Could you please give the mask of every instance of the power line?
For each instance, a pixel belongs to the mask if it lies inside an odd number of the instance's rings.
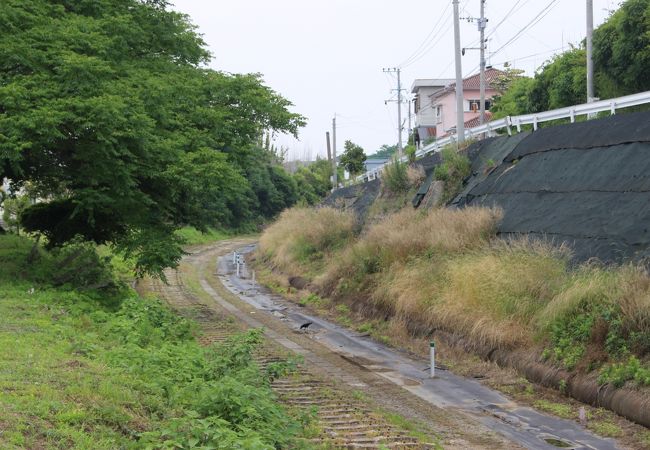
[[[498,53],[506,47],[517,40],[525,31],[535,25],[540,21],[547,15],[558,0],[551,0],[530,22],[523,27],[512,37],[504,44],[492,53],[492,57]]]
[[[411,55],[402,62],[399,66],[404,67],[405,65],[410,63],[412,59],[416,57],[421,50],[432,40],[435,38],[434,34],[435,30],[445,17],[446,16],[446,12],[449,7],[449,2],[441,14],[438,20],[429,33],[422,42]]]
[[[398,67],[408,67],[421,59],[434,49],[435,47],[446,34],[452,26],[452,22],[448,20],[432,37],[432,35],[437,25],[440,24],[443,18],[449,19],[449,17],[445,15],[449,6],[449,2],[441,14],[437,23],[424,41],[413,54]],[[463,12],[470,0],[465,0],[465,1],[462,7]]]
[[[493,35],[496,31],[508,18],[513,12],[517,6],[521,1],[522,0],[517,0],[515,4],[513,6],[506,14],[497,25],[493,27],[491,31],[488,33],[487,38],[488,38]]]
[[[440,41],[446,34],[450,29],[452,25],[452,22],[447,22],[446,27],[447,28],[441,29],[441,33],[436,36],[437,38],[436,40],[431,42],[426,49],[423,50],[419,56],[408,63],[399,67],[407,67],[413,64],[421,59],[425,56],[432,50],[433,50]]]
[[[557,48],[545,51],[527,55],[520,57],[514,58],[496,63],[493,63],[493,65],[502,65],[510,62],[514,63],[518,61],[522,61],[533,58],[537,56],[543,55],[559,51],[563,49],[563,47],[559,47]]]
[[[558,0],[551,0],[534,18],[523,27],[504,44],[495,51],[491,53],[490,57],[492,57],[498,53],[506,47],[520,38],[523,33],[534,26],[538,23],[551,11],[552,7],[556,4]],[[468,75],[474,72],[479,66],[477,65],[470,71],[465,73],[469,74]],[[525,5],[525,4],[520,7],[520,9]]]

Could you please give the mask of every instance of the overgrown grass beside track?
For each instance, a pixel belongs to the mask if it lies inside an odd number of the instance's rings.
[[[93,249],[85,245],[72,246],[54,254],[43,251],[26,238],[0,235],[0,435],[0,449],[45,448],[79,449],[152,448],[266,449],[298,445],[294,439],[301,426],[277,402],[269,386],[269,376],[255,365],[251,354],[261,340],[259,329],[236,337],[222,345],[201,347],[194,338],[195,326],[153,298],[142,299],[116,281],[105,259],[98,258]]]
[[[260,240],[260,255],[270,266],[291,276],[299,275],[310,279],[320,295],[346,305],[370,319],[405,328],[413,335],[427,336],[437,330],[462,335],[467,343],[478,348],[532,349],[549,363],[570,371],[590,372],[598,369],[601,383],[650,385],[650,278],[645,270],[633,266],[603,267],[596,265],[570,266],[568,250],[526,239],[503,241],[496,238],[495,231],[500,215],[498,210],[479,208],[415,211],[409,208],[389,216],[360,233],[352,235],[352,216],[347,213],[321,209],[285,212]],[[297,246],[301,251],[285,251]]]

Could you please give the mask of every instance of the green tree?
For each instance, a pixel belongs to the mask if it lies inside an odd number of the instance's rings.
[[[391,145],[383,144],[377,152],[367,157],[370,158],[389,158],[395,154],[397,150],[397,145]]]
[[[327,159],[319,159],[305,167],[299,168],[294,175],[294,177],[297,183],[299,200],[311,205],[315,204],[325,197],[332,189],[331,177],[333,172],[332,164]]]
[[[165,0],[50,0],[5,0],[0,11],[0,23],[5,31],[0,38],[0,179],[7,177],[18,187],[30,182],[43,201],[26,209],[21,216],[24,228],[47,235],[49,246],[61,245],[78,235],[98,243],[110,243],[123,253],[136,256],[139,273],[161,274],[164,267],[175,264],[183,253],[172,231],[183,223],[203,228],[216,222],[230,224],[251,214],[242,209],[264,205],[245,201],[248,186],[241,154],[256,143],[264,129],[295,134],[305,120],[287,110],[292,104],[264,85],[259,74],[229,75],[203,68],[210,56],[186,16],[166,9]],[[202,207],[216,208],[207,214]],[[219,188],[208,186],[212,179]],[[204,162],[205,168],[193,167]]]
[[[541,71],[535,75],[535,82],[529,94],[531,112],[539,112],[577,104],[586,103],[586,52],[584,48],[574,48],[559,55],[555,56],[545,64]]]
[[[344,144],[344,152],[341,156],[340,163],[350,174],[355,175],[362,172],[364,168],[364,163],[367,158],[364,152],[363,148],[349,140],[346,140]]]
[[[600,26],[594,32],[594,50],[595,84],[596,95],[601,98],[610,98],[650,90],[650,4],[650,0],[628,0]],[[544,111],[586,102],[586,54],[583,43],[582,47],[573,48],[550,59],[536,75],[533,80],[523,78],[513,81],[505,91],[494,99],[492,111],[498,117]]]
[[[2,217],[9,229],[9,231],[13,231],[19,234],[20,230],[20,220],[23,213],[31,204],[30,199],[28,195],[20,195],[15,197],[6,197],[2,203],[3,213]]]
[[[594,47],[594,65],[596,69],[596,95],[604,98],[608,98],[650,90],[650,0],[628,0],[623,2],[620,8],[609,17],[607,21],[595,30],[593,39]]]
[[[493,114],[493,118],[497,119],[505,117],[525,114],[530,112],[532,108],[530,101],[531,90],[534,85],[534,79],[527,77],[520,77],[511,81],[506,90],[501,94],[495,96],[492,100],[492,105],[490,110]]]

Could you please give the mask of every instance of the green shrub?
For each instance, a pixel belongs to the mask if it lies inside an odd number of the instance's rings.
[[[461,191],[463,180],[470,174],[471,164],[468,157],[458,152],[451,146],[447,146],[442,149],[442,163],[434,169],[434,177],[438,180],[443,181],[445,185],[442,199],[444,203],[451,200]]]
[[[400,161],[397,157],[393,157],[392,162],[384,166],[381,177],[382,185],[384,189],[394,194],[405,192],[411,188],[407,172],[408,164]]]
[[[598,381],[603,384],[610,383],[617,387],[621,387],[628,381],[634,380],[638,385],[645,386],[650,386],[650,367],[642,365],[639,359],[634,356],[630,356],[626,362],[617,363],[609,365],[602,369]]]
[[[186,226],[175,231],[175,234],[182,239],[184,244],[189,245],[195,245],[206,244],[226,239],[230,236],[229,233],[217,229],[209,228],[204,231],[197,230],[195,227]]]
[[[407,157],[409,163],[413,164],[416,160],[416,149],[415,145],[409,144],[404,148],[404,152]]]

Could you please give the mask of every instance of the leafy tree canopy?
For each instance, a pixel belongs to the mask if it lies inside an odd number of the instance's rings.
[[[597,85],[597,95],[603,98],[613,97],[650,90],[650,24],[650,0],[626,0],[620,8],[610,16],[608,20],[594,31],[593,43]]]
[[[596,95],[601,98],[611,98],[650,90],[650,4],[650,0],[626,0],[604,23],[595,30],[593,43],[595,86]],[[538,72],[533,79],[521,78],[510,83],[508,89],[494,100],[492,110],[498,117],[544,111],[586,102],[586,52],[583,44],[550,59]]]
[[[375,158],[389,158],[394,155],[397,151],[397,144],[393,145],[391,145],[383,144],[377,152],[367,157],[370,159]]]
[[[296,134],[304,119],[288,110],[292,104],[264,85],[259,74],[230,75],[203,68],[210,56],[186,16],[166,9],[167,2],[159,0],[4,0],[0,13],[0,25],[4,31],[0,37],[0,178],[9,177],[14,189],[31,182],[41,201],[20,214],[25,229],[46,234],[50,245],[58,245],[78,235],[99,243],[109,242],[118,249],[137,258],[139,272],[157,274],[180,259],[181,249],[172,231],[183,223],[201,228],[214,224],[232,225],[253,215],[250,208],[263,203],[253,195],[252,185],[245,179],[250,149],[265,129]],[[292,201],[291,183],[278,173],[270,173],[270,178],[281,185],[280,191]],[[282,201],[275,201],[271,209],[276,211]]]
[[[301,167],[296,171],[295,178],[297,183],[299,200],[307,204],[311,205],[315,204],[324,197],[331,191],[332,187],[331,177],[333,173],[333,168],[331,163],[325,159],[319,159],[305,167]]]
[[[364,152],[363,148],[349,140],[346,140],[344,144],[344,152],[341,156],[340,163],[350,174],[357,174],[363,171],[365,162],[367,158]]]

